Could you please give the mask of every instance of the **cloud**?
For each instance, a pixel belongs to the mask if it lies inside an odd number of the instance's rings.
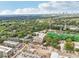
[[[39,8],[46,9],[50,11],[56,11],[54,12],[59,11],[57,12],[61,11],[60,12],[64,11],[62,12],[67,11],[67,12],[70,11],[68,12],[73,11],[78,11],[79,9],[79,2],[77,1],[52,1],[54,2],[42,3],[39,5]]]
[[[47,8],[51,7],[50,3],[41,3],[41,5],[40,3],[38,7],[42,9],[49,9]]]
[[[13,11],[11,10],[4,10],[0,12],[0,15],[6,15],[9,14],[7,15],[16,14],[46,14],[50,13],[46,10],[45,10],[38,8],[22,8],[24,9],[19,8]]]
[[[37,8],[21,8],[23,9],[19,8],[15,10],[6,10],[0,11],[0,15],[14,14],[45,14],[56,13],[60,13],[65,12],[72,13],[72,11],[75,12],[79,12],[78,9],[79,11],[79,2],[77,1],[51,1],[53,2],[41,3],[39,4]]]
[[[14,14],[27,14],[36,13],[40,10],[37,8],[25,8],[21,9],[16,9],[14,12]]]
[[[11,10],[2,10],[4,11],[0,11],[0,15],[2,15],[13,14]]]

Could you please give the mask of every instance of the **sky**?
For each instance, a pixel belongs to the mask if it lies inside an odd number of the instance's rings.
[[[37,8],[40,3],[43,3],[47,1],[0,1],[0,9],[5,10],[5,9],[9,9],[13,10],[19,8]]]
[[[75,13],[79,13],[79,2],[77,1],[0,1],[0,15],[5,15],[18,14],[48,14],[57,13],[61,13],[65,12],[70,13],[74,12]]]

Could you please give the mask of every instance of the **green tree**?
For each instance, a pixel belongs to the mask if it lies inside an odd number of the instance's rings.
[[[50,45],[55,48],[58,48],[59,44],[59,42],[58,35],[55,33],[51,34],[53,33],[47,33],[47,34],[44,39],[46,40],[46,44],[49,45]]]
[[[67,52],[71,52],[74,51],[74,45],[73,41],[69,38],[68,40],[67,38],[65,45],[64,44],[64,48]]]

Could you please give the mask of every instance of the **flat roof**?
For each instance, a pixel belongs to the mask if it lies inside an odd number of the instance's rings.
[[[0,45],[0,51],[7,52],[11,50],[13,48],[7,47]]]
[[[5,41],[2,43],[6,43],[15,45],[19,44],[19,42],[11,41]]]
[[[50,58],[59,58],[59,54],[56,52],[52,52]]]

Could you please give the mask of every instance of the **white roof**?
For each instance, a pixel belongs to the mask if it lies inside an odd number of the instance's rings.
[[[7,47],[0,45],[0,51],[4,52],[8,52],[9,51],[13,49],[9,47]]]
[[[50,57],[53,58],[59,58],[59,54],[56,52],[52,52]]]
[[[5,43],[15,45],[19,44],[19,42],[9,41],[5,41],[2,43]]]

